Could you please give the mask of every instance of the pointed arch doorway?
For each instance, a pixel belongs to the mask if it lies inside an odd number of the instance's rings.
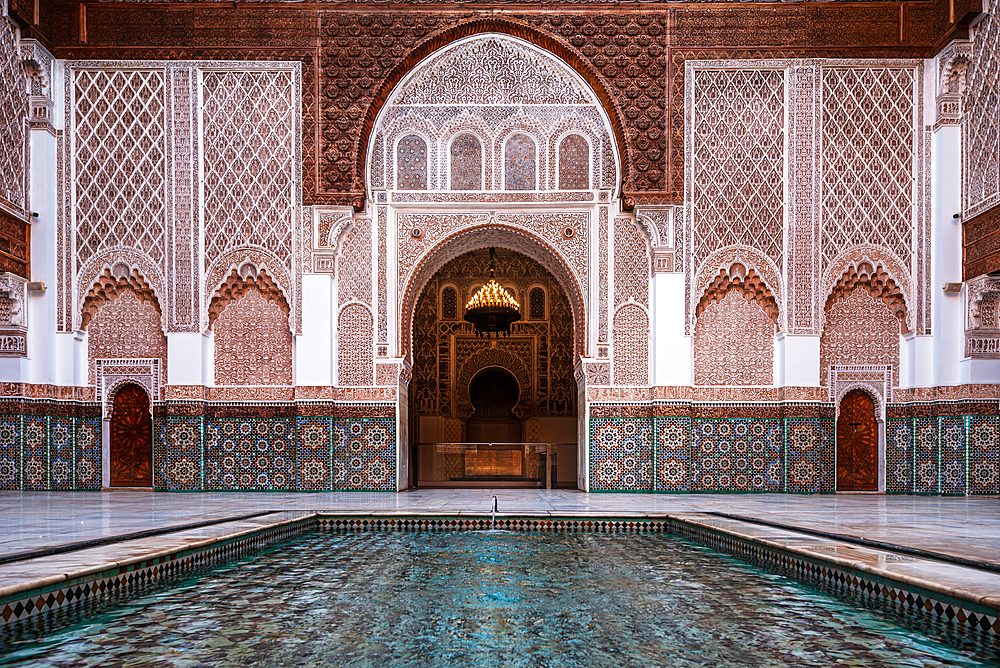
[[[152,442],[153,428],[149,397],[144,388],[134,383],[127,383],[119,388],[114,397],[112,415],[110,422],[110,487],[152,487],[153,455]]]
[[[860,389],[853,389],[846,394],[841,401],[836,430],[836,451],[837,491],[878,491],[878,431],[874,401],[868,393]]]

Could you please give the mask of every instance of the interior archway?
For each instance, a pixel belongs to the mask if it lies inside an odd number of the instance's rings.
[[[419,485],[454,486],[497,483],[541,486],[548,449],[538,444],[563,444],[554,449],[562,459],[550,484],[575,485],[578,399],[574,370],[574,322],[570,302],[559,281],[542,264],[519,252],[496,247],[496,279],[520,304],[522,320],[513,324],[510,336],[497,339],[478,338],[471,324],[464,321],[464,306],[489,276],[490,257],[486,247],[469,251],[445,263],[424,285],[413,309],[413,350],[412,377],[408,393],[409,432]],[[514,447],[472,445],[472,444],[518,444]]]

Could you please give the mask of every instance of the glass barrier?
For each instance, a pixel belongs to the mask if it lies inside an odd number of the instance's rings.
[[[558,455],[560,447],[576,449],[576,444],[518,443],[422,443],[414,445],[414,457],[415,485],[422,487],[490,487],[504,486],[519,487],[554,488],[558,479]]]

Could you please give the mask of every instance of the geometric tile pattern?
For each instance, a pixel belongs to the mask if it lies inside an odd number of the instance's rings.
[[[640,417],[629,407],[601,406],[600,416],[590,418],[590,484],[593,491],[711,492],[775,492],[821,493],[834,491],[834,427],[832,419],[817,417],[779,417],[783,409],[774,407],[774,417],[707,418],[686,416]],[[746,413],[745,408],[723,407],[719,412]],[[618,412],[622,417],[608,416]]]
[[[591,418],[591,489],[606,491],[651,491],[653,487],[653,420],[649,418]]]
[[[997,413],[995,402],[970,408],[958,403],[889,406],[895,414],[886,420],[886,488],[888,493],[919,494],[1000,494],[1000,417]],[[909,417],[899,414],[907,410],[920,412],[920,417]]]
[[[711,419],[694,421],[694,446],[692,450],[694,464],[693,489],[707,491],[781,491],[783,483],[782,446],[782,422],[778,419]]]
[[[834,432],[832,420],[814,418],[787,418],[785,424],[785,491],[798,493],[834,492]]]
[[[160,416],[155,419],[154,488],[168,490],[395,490],[396,470],[395,417],[362,417],[363,407],[357,417],[303,416],[274,417]],[[385,409],[367,409],[384,415]],[[252,407],[238,412],[252,413]]]
[[[898,420],[888,419],[886,423],[886,493],[907,493],[913,490],[913,425],[911,420]]]
[[[34,415],[2,414],[0,418],[0,490],[99,490],[101,486],[100,418],[65,415]]]

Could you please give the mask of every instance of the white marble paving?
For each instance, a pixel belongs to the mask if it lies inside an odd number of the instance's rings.
[[[630,494],[586,493],[568,490],[501,489],[425,489],[394,493],[342,492],[316,493],[172,493],[135,491],[85,492],[0,492],[0,556],[49,547],[208,520],[219,520],[257,512],[292,510],[392,514],[480,514],[489,512],[495,494],[500,515],[602,516],[607,517],[719,512],[927,550],[1000,564],[1000,497],[933,497],[862,495],[703,494]],[[195,530],[205,536],[213,536],[211,526]]]

